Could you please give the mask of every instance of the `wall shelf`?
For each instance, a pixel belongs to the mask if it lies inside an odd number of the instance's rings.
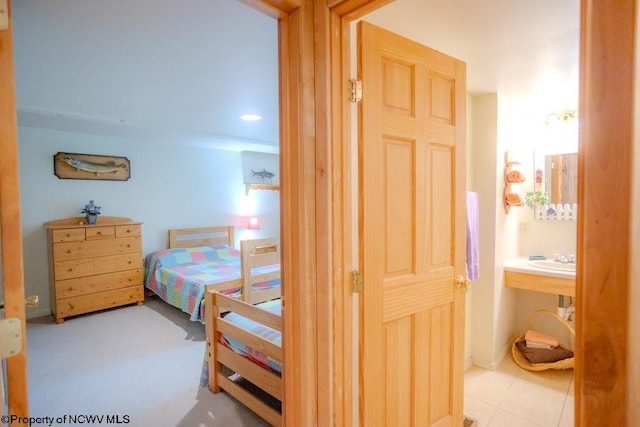
[[[246,183],[245,186],[245,192],[247,196],[250,190],[267,190],[278,191],[279,189],[279,185],[277,184],[266,184],[250,183]]]

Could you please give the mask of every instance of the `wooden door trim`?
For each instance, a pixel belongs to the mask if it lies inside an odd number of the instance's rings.
[[[393,0],[348,0],[340,2],[341,11],[330,10],[324,0],[240,0],[260,11],[278,19],[280,80],[281,223],[283,268],[284,330],[284,400],[283,417],[285,425],[351,425],[352,403],[352,332],[351,292],[348,286],[351,262],[350,153],[348,102],[345,97],[346,78],[349,74],[349,21]],[[341,17],[348,12],[349,20]]]
[[[639,315],[637,281],[640,276],[637,260],[639,247],[633,247],[633,232],[638,232],[638,222],[632,220],[640,210],[640,200],[634,197],[633,188],[639,184],[633,181],[634,168],[639,168],[637,144],[634,151],[633,107],[634,103],[634,54],[635,24],[637,15],[636,2],[618,3],[614,8],[602,1],[582,0],[581,5],[580,124],[578,215],[578,258],[577,283],[575,425],[631,425],[638,415],[640,377],[637,366],[638,346],[638,329],[631,321]],[[636,305],[630,304],[635,293]]]
[[[326,129],[319,132],[319,138],[326,130],[330,143],[324,149],[325,160],[322,169],[330,175],[329,192],[326,196],[326,206],[331,207],[326,225],[330,227],[327,235],[331,235],[330,248],[326,253],[332,261],[330,265],[332,284],[319,302],[324,303],[318,308],[326,313],[326,337],[332,348],[322,356],[331,358],[332,381],[321,384],[331,397],[329,402],[321,402],[318,408],[332,410],[331,415],[319,418],[319,425],[329,425],[339,427],[353,425],[353,413],[356,408],[352,393],[358,382],[354,380],[354,366],[353,293],[351,287],[351,272],[357,264],[357,256],[354,252],[353,243],[352,203],[356,198],[352,191],[353,163],[351,132],[351,103],[346,95],[348,79],[355,77],[355,70],[351,70],[351,22],[370,12],[396,0],[327,0],[328,10],[322,10],[316,18],[316,23],[320,28],[318,40],[318,59],[316,96],[324,95],[324,99],[318,99],[318,122]]]
[[[7,359],[7,385],[8,414],[24,417],[28,415],[27,360],[23,257],[19,185],[17,118],[13,53],[13,41],[11,17],[11,9],[9,6],[9,29],[0,31],[0,100],[0,142],[2,146],[2,153],[0,157],[0,238],[2,249],[2,277],[4,289],[5,317],[14,317],[20,320],[23,333],[22,340],[23,352]]]
[[[302,6],[302,0],[238,0],[267,15],[277,19],[285,18],[295,11],[297,9]]]

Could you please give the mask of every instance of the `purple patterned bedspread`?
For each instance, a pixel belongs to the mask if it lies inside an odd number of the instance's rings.
[[[237,279],[241,277],[240,251],[228,245],[216,245],[191,248],[177,248],[160,250],[147,255],[144,262],[145,276],[145,287],[151,290],[163,300],[189,314],[191,320],[204,322],[201,309],[206,285]],[[254,285],[254,289],[276,286],[280,284],[279,280]],[[256,268],[253,273],[272,271],[276,270],[280,265]],[[241,288],[223,293],[233,296],[239,297]]]

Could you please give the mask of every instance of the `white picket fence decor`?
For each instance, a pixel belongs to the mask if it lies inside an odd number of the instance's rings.
[[[577,220],[577,204],[575,203],[573,204],[552,204],[541,206],[535,206],[535,218],[539,220]]]

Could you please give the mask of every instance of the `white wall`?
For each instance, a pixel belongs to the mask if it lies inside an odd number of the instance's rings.
[[[496,367],[508,344],[515,321],[516,307],[515,293],[510,289],[504,288],[502,280],[502,262],[505,252],[510,251],[510,240],[503,237],[511,234],[504,231],[513,227],[512,218],[506,217],[502,204],[503,153],[498,144],[499,130],[499,96],[493,93],[471,96],[473,114],[470,121],[471,142],[470,155],[468,162],[468,172],[470,177],[468,190],[478,192],[480,223],[480,274],[478,280],[474,282],[470,292],[471,320],[467,322],[467,338],[473,363],[491,369]]]
[[[167,229],[174,228],[225,225],[236,225],[236,243],[243,238],[279,236],[279,191],[252,191],[246,197],[243,183],[241,153],[188,146],[144,143],[111,137],[19,127],[19,154],[21,206],[25,276],[25,291],[27,295],[37,294],[40,298],[40,307],[27,313],[32,317],[50,313],[46,235],[43,224],[50,220],[83,215],[79,212],[91,198],[101,207],[103,215],[129,217],[142,223],[142,237],[143,255],[167,246]],[[53,156],[59,151],[128,157],[131,164],[131,178],[127,181],[73,180],[56,178],[53,169]],[[250,231],[245,229],[248,215],[258,215],[262,230]]]

